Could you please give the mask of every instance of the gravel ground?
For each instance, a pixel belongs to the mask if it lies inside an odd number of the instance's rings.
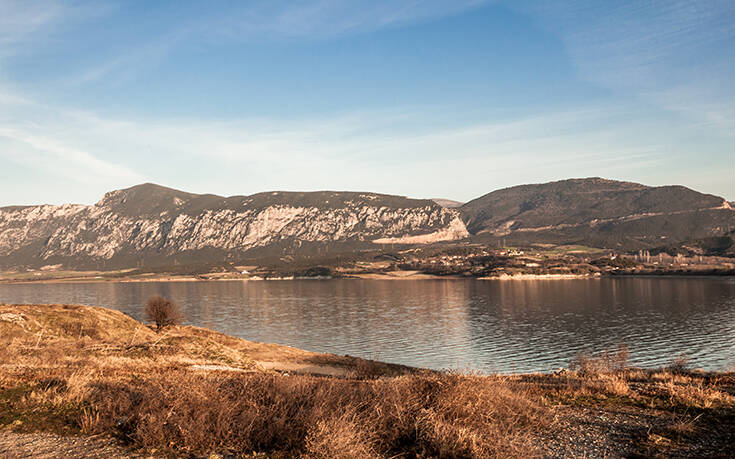
[[[549,441],[546,446],[549,450],[549,457],[629,457],[636,454],[637,446],[641,439],[646,437],[652,425],[660,424],[661,420],[654,416],[623,411],[615,411],[585,408],[577,408],[573,409],[561,407],[559,411],[559,435]]]
[[[656,410],[621,407],[617,409],[603,408],[558,407],[559,433],[544,444],[548,452],[546,457],[555,458],[577,457],[582,458],[674,457],[681,458],[708,458],[735,457],[735,430],[732,425],[721,425],[706,429],[685,441],[677,442],[658,434],[666,431],[672,420],[670,414]]]
[[[114,440],[98,437],[83,437],[71,436],[67,437],[46,433],[17,433],[5,431],[0,431],[0,457],[7,459],[34,458],[44,459],[57,458],[77,458],[86,459],[109,458],[127,458],[132,457],[129,451],[116,444]]]

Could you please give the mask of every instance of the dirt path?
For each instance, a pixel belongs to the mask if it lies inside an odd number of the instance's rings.
[[[129,451],[116,444],[112,439],[100,437],[81,437],[71,436],[67,437],[46,433],[17,433],[1,430],[0,435],[0,457],[8,459],[33,458],[35,459],[68,458],[96,459],[101,458],[132,458]]]

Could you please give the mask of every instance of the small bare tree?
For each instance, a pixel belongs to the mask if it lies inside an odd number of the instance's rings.
[[[178,324],[182,319],[182,315],[177,304],[166,298],[159,296],[154,296],[148,300],[145,309],[146,317],[156,324],[156,330],[159,331],[167,326]]]

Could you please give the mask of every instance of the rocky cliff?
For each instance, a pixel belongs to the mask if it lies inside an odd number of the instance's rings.
[[[66,267],[89,268],[135,267],[144,264],[156,264],[235,260],[252,255],[280,255],[312,250],[357,250],[390,243],[424,243],[465,238],[469,235],[457,211],[444,208],[430,200],[417,200],[373,193],[327,192],[298,193],[276,192],[230,197],[191,194],[151,184],[145,184],[127,189],[109,192],[95,205],[50,205],[0,208],[0,266],[37,266],[61,264]]]

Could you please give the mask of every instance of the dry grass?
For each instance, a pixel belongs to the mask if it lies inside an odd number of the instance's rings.
[[[213,451],[235,453],[259,451],[275,454],[321,457],[379,457],[406,454],[417,456],[478,457],[539,455],[539,438],[551,425],[551,417],[539,396],[510,378],[406,370],[400,367],[354,358],[307,354],[305,360],[315,365],[335,365],[344,370],[345,378],[284,374],[261,369],[249,356],[269,352],[292,356],[304,351],[264,345],[252,354],[255,344],[194,327],[171,326],[158,333],[120,313],[100,308],[73,306],[2,306],[0,356],[4,364],[0,372],[0,425],[8,425],[17,430],[49,430],[65,433],[113,433],[134,446],[204,454]],[[229,371],[193,371],[194,366],[224,368]]]
[[[533,433],[548,427],[548,416],[544,408],[530,399],[524,390],[501,381],[478,380],[474,377],[428,373],[381,380],[361,381],[319,377],[258,374],[231,375],[161,372],[146,380],[144,385],[118,384],[96,385],[85,399],[99,412],[96,432],[108,432],[115,429],[120,419],[124,420],[121,429],[132,442],[150,448],[175,444],[179,450],[195,452],[220,451],[234,452],[255,451],[302,453],[319,457],[333,457],[336,451],[342,457],[363,457],[404,453],[433,457],[492,457],[534,453]]]
[[[585,414],[591,408],[598,410],[641,412],[660,420],[624,442],[629,454],[664,455],[715,431],[714,449],[735,440],[723,432],[735,431],[735,375],[696,373],[671,367],[655,371],[630,368],[624,346],[596,357],[580,356],[568,372],[542,375],[489,376],[420,371],[360,359],[308,353],[291,348],[252,343],[195,327],[170,326],[160,334],[120,313],[104,309],[75,306],[0,306],[0,424],[21,431],[48,430],[60,433],[112,434],[135,447],[178,454],[250,454],[254,450],[278,457],[525,457],[561,454],[550,439],[569,438],[558,431],[570,409],[599,422],[597,415]],[[270,355],[285,359],[299,358],[313,366],[332,365],[344,370],[342,378],[264,371],[255,361]],[[196,366],[227,371],[197,371]]]

